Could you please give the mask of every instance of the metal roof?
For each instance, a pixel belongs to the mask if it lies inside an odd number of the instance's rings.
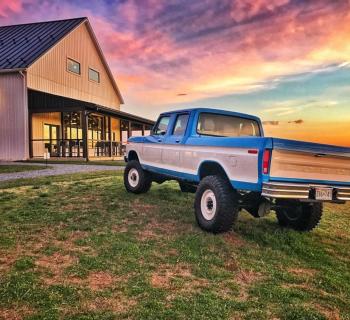
[[[112,84],[122,105],[124,101],[116,82],[90,24],[88,18],[84,17],[70,19],[13,25],[0,27],[0,73],[19,71],[26,69],[49,50],[69,33],[85,21],[86,25],[100,55],[100,57],[112,82]]]
[[[6,26],[0,27],[0,70],[25,69],[27,68],[35,61],[46,52],[66,35],[84,21],[87,19],[85,18],[76,18],[74,19],[34,23]]]

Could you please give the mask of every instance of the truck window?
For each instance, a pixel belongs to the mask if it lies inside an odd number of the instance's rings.
[[[197,133],[204,135],[227,137],[254,136],[261,136],[260,129],[257,121],[233,116],[216,114],[206,113],[200,113],[197,128]]]
[[[187,114],[181,114],[177,116],[176,121],[173,132],[172,134],[176,136],[183,136],[185,133],[188,121],[189,115]]]
[[[170,117],[171,116],[164,116],[159,119],[159,120],[156,127],[155,128],[153,133],[155,134],[153,135],[165,135],[167,131],[169,123]]]

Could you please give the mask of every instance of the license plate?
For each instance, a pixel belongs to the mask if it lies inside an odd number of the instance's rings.
[[[333,198],[333,189],[327,188],[316,188],[315,199],[318,200],[332,200]]]

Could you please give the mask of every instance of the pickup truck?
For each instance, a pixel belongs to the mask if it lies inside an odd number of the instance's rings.
[[[311,231],[321,220],[324,202],[343,203],[350,199],[350,148],[267,137],[264,137],[263,127],[260,119],[250,115],[214,109],[196,108],[164,113],[160,115],[150,135],[142,137],[131,137],[127,143],[125,159],[127,163],[124,174],[124,184],[127,191],[137,194],[147,192],[153,182],[161,183],[167,180],[177,180],[182,191],[195,193],[194,209],[197,222],[202,229],[215,233],[228,231],[233,225],[241,209],[244,209],[257,218],[265,216],[272,210],[276,212],[279,225],[301,231]]]

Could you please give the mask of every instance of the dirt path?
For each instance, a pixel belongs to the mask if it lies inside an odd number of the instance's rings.
[[[77,173],[89,172],[110,170],[111,171],[121,171],[125,168],[121,167],[104,165],[89,165],[67,164],[54,164],[50,163],[47,169],[26,171],[22,172],[6,173],[0,174],[0,181],[5,181],[26,178],[32,178],[57,175]],[[43,166],[43,164],[25,163],[1,162],[0,165],[21,165],[19,166],[28,165],[32,166],[34,165]]]

